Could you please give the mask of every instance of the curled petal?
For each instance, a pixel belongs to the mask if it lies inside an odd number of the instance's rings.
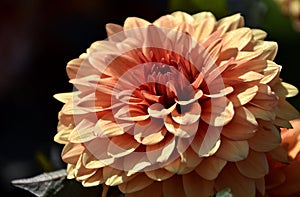
[[[298,89],[294,86],[290,84],[283,82],[278,82],[280,83],[276,83],[273,87],[272,85],[272,89],[277,93],[275,94],[281,97],[292,97],[297,95],[298,93]]]
[[[115,158],[122,157],[131,153],[140,145],[130,134],[124,133],[124,134],[117,136],[115,136],[110,139],[107,151],[108,155],[109,155]]]
[[[191,123],[193,124],[182,125],[175,122],[168,116],[167,116],[164,122],[166,129],[170,132],[176,136],[184,138],[188,138],[195,135],[196,131],[197,133],[199,123],[197,122]]]
[[[163,168],[159,168],[157,169],[156,169],[152,171],[145,171],[145,174],[150,178],[156,181],[163,181],[167,179],[168,179],[174,175],[175,174],[168,171]]]
[[[148,112],[151,117],[158,118],[163,118],[172,112],[175,108],[177,104],[178,103],[174,103],[170,108],[166,109],[165,108],[162,104],[158,103],[156,103],[152,104],[149,108],[148,106]]]
[[[132,193],[140,190],[145,188],[153,183],[153,180],[149,178],[143,173],[139,173],[139,174],[130,180],[119,185],[118,186],[121,192],[126,193]]]

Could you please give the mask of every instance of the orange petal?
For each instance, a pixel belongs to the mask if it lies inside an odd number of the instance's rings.
[[[297,109],[295,108],[289,103],[284,99],[281,99],[280,97],[278,104],[275,108],[276,115],[280,118],[287,120],[291,120],[299,118],[299,113]]]
[[[191,16],[194,18],[194,32],[193,36],[197,41],[201,41],[207,38],[213,31],[216,20],[213,14],[209,12],[201,12]]]
[[[275,120],[276,115],[274,111],[266,110],[265,110],[253,105],[247,105],[247,109],[255,116],[255,118],[264,120],[269,121]]]
[[[165,135],[166,135],[167,131],[162,120],[153,118],[151,118],[144,121],[140,121],[135,124],[134,131],[134,137],[136,140],[136,141],[145,145],[150,145],[158,143],[163,140]]]
[[[255,106],[259,107],[266,110],[273,110],[276,105],[277,105],[278,101],[278,97],[272,92],[270,87],[269,86],[264,84],[260,84],[258,87],[258,90],[256,96],[252,99],[250,103]]]
[[[236,14],[226,17],[223,18],[218,21],[215,26],[215,29],[222,29],[223,27],[223,32],[229,32],[229,31],[237,29],[244,26],[244,18],[239,14]]]
[[[270,60],[274,60],[275,57],[277,53],[278,47],[278,46],[276,42],[268,41],[259,41],[255,44],[254,49],[254,51],[263,51],[263,52],[260,56],[261,59]]]
[[[183,185],[186,196],[191,197],[208,196],[212,196],[214,193],[214,182],[212,181],[208,181],[202,178],[197,174],[195,172],[191,172],[191,173],[183,175],[182,178]]]
[[[79,158],[79,157],[85,149],[81,144],[77,144],[69,143],[64,146],[64,147],[61,154],[62,155],[62,159],[67,163],[74,164],[76,164]]]
[[[254,136],[248,140],[248,141],[250,148],[256,151],[261,152],[266,152],[270,151],[275,148],[280,144],[281,140],[280,133],[279,135],[279,130],[270,122],[263,121],[259,121],[259,125],[260,125]]]
[[[163,181],[167,179],[168,179],[174,175],[175,174],[168,171],[163,168],[159,168],[157,169],[156,169],[152,171],[145,171],[145,174],[150,178],[156,181]]]
[[[105,180],[105,184],[109,186],[114,186],[122,184],[122,183],[127,181],[135,177],[135,175],[131,177],[127,177],[124,172],[124,171],[119,170],[114,168],[110,166],[107,166],[103,168],[103,179]]]
[[[119,42],[125,39],[125,36],[123,32],[121,31],[123,31],[123,27],[119,25],[110,23],[107,23],[109,24],[105,24],[107,25],[105,26],[108,38],[110,40],[117,42]]]
[[[99,185],[103,183],[104,182],[103,177],[103,173],[102,169],[98,169],[92,176],[82,181],[82,185],[86,187],[98,186]]]
[[[126,171],[128,173],[125,175],[129,176],[133,176],[132,175],[138,172],[144,171],[145,168],[151,165],[150,161],[148,159],[146,154],[140,153],[141,154],[137,153],[135,154],[131,154],[124,157],[124,162],[122,170]]]
[[[266,84],[273,80],[279,73],[281,69],[281,66],[278,65],[272,61],[268,60],[267,62],[267,66],[264,70],[264,75],[265,75],[263,79],[259,82]]]
[[[256,179],[262,178],[263,177],[268,173],[269,169],[268,163],[266,157],[264,153],[254,152],[256,151],[250,151],[247,158],[244,160],[236,162],[236,165],[240,172],[245,176],[249,178]]]
[[[273,87],[272,85],[272,90],[274,90],[276,94],[277,95],[281,97],[292,97],[298,94],[298,89],[294,86],[290,84],[283,82],[280,82],[276,83]]]
[[[254,135],[258,127],[258,124],[254,116],[248,109],[244,107],[240,107],[235,109],[235,115],[231,122],[225,126],[223,127],[222,134],[230,139],[235,140],[244,140],[248,139]]]
[[[248,156],[249,148],[248,142],[246,141],[235,141],[229,140],[225,138],[221,138],[221,145],[215,155],[218,157],[227,161],[231,161],[233,162],[240,161],[244,159]]]
[[[146,112],[146,108],[145,110],[144,107],[140,105],[124,105],[126,106],[122,107],[114,114],[116,118],[117,118],[121,120],[130,121],[140,121],[145,120],[150,117],[149,116]]]
[[[188,138],[192,136],[197,132],[198,128],[198,122],[195,122],[191,124],[183,125],[179,124],[175,122],[168,116],[167,116],[164,123],[166,128],[168,131],[176,136],[183,138]]]
[[[279,146],[278,147],[269,152],[268,153],[269,156],[273,159],[282,163],[288,164],[289,162],[289,160],[287,152],[283,147]]]
[[[216,179],[219,174],[222,170],[224,166],[225,166],[227,162],[225,160],[212,156],[213,157],[208,157],[203,159],[201,163],[196,167],[195,171],[202,177],[207,180],[212,180]]]
[[[122,157],[131,153],[140,145],[133,137],[132,135],[125,133],[119,136],[115,136],[110,139],[109,144],[107,148],[107,154],[115,158]]]
[[[229,95],[228,97],[231,102],[232,102],[235,107],[238,107],[244,105],[252,100],[255,96],[258,90],[258,87],[255,85],[251,87],[249,87],[245,84],[246,85],[241,85],[234,88],[234,90],[233,94]]]
[[[135,17],[130,17],[126,18],[126,19],[124,23],[124,30],[126,35],[126,30],[132,29],[133,28],[137,28],[135,29],[143,27],[150,25],[151,24],[147,21],[143,19]]]
[[[188,107],[189,108],[188,111],[184,110],[184,111],[187,111],[181,114],[176,110],[176,107],[171,113],[172,119],[179,124],[186,125],[195,123],[200,117],[201,111],[201,107],[199,103],[198,102],[194,102]],[[188,108],[187,107],[180,106],[182,107],[179,107],[184,109]],[[182,109],[180,110],[183,111]]]
[[[164,197],[184,196],[185,196],[185,192],[184,190],[181,176],[174,176],[169,179],[165,180],[163,183],[163,191]]]
[[[208,100],[201,103],[203,111],[202,110],[201,119],[203,120],[208,124],[214,126],[223,126],[230,122],[232,119],[234,115],[234,111],[232,102],[231,102],[225,97],[222,97],[218,98],[213,98]]]
[[[229,187],[234,197],[235,196],[251,197],[255,196],[255,180],[247,178],[244,176],[240,174],[240,173],[233,164],[227,164],[218,177],[215,182],[215,188],[219,191]]]
[[[218,149],[220,145],[220,138],[221,128],[215,127],[211,127],[207,125],[204,123],[200,123],[198,132],[197,133],[194,138],[192,143],[191,144],[192,149],[201,157],[206,157],[214,154]]]
[[[266,185],[266,189],[271,189],[275,187],[279,186],[283,183],[285,182],[286,178],[284,172],[279,168],[274,168],[276,169],[272,169],[272,171],[270,173],[266,175],[265,179]]]
[[[177,104],[178,103],[174,103],[170,108],[166,109],[165,108],[162,104],[158,103],[155,103],[153,104],[147,109],[150,116],[156,118],[163,118],[172,112],[175,108]]]
[[[223,46],[222,50],[225,50],[231,48],[237,48],[240,50],[242,49],[251,41],[252,37],[252,33],[250,30],[250,28],[241,28],[228,32],[224,35],[222,40]]]
[[[182,159],[178,157],[178,158],[165,165],[164,168],[168,171],[174,174],[186,174],[194,170],[194,168],[191,168],[186,165],[186,163],[184,163],[180,160]]]
[[[143,173],[140,173],[132,179],[119,185],[118,186],[121,192],[126,193],[131,193],[136,192],[145,188],[153,183],[153,180],[149,178]]]
[[[150,163],[164,162],[168,161],[173,153],[175,149],[176,145],[175,137],[171,135],[166,135],[165,139],[162,141],[156,144],[152,145],[147,145],[146,148],[146,152],[148,159],[152,162]]]
[[[265,188],[266,190],[265,185],[265,178],[264,177],[256,180],[255,179],[255,184],[256,188],[261,195],[264,196],[265,196]]]

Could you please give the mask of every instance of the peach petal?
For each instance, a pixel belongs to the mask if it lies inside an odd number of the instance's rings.
[[[258,90],[258,87],[255,85],[251,87],[249,87],[246,85],[242,85],[235,88],[233,94],[232,94],[228,96],[229,100],[233,103],[234,107],[238,107],[246,104],[252,100],[255,96]]]
[[[213,155],[218,149],[220,145],[220,138],[221,128],[215,127],[210,127],[204,123],[205,124],[201,123],[200,122],[199,129],[193,140],[191,144],[191,148],[201,157],[205,157]]]
[[[145,188],[153,183],[153,180],[149,178],[143,173],[140,173],[132,179],[119,185],[118,186],[121,192],[126,193],[132,193],[140,190]]]
[[[268,173],[269,169],[268,163],[266,158],[265,153],[261,153],[253,151],[250,151],[247,158],[245,160],[239,161],[235,163],[239,171],[245,176],[249,178],[256,179],[262,178],[263,177]]]
[[[127,177],[123,171],[116,169],[110,166],[107,166],[103,168],[103,178],[105,181],[106,179],[105,184],[109,186],[114,186],[119,185],[135,177],[136,176],[128,177]]]
[[[214,193],[214,183],[213,181],[209,181],[202,178],[197,174],[195,172],[191,172],[191,173],[183,175],[182,178],[183,186],[186,196],[192,197],[207,196],[212,196]]]
[[[141,121],[145,120],[150,117],[149,116],[144,110],[142,106],[136,105],[124,105],[126,106],[122,107],[114,114],[117,119],[128,121]]]
[[[193,98],[192,98],[188,100],[179,100],[175,99],[175,102],[182,106],[190,104],[196,101],[200,98],[202,97],[203,93],[201,90],[197,90]]]
[[[70,134],[69,137],[69,141],[73,143],[83,143],[94,139],[97,137],[94,133],[94,129],[95,125],[94,123],[86,119],[83,119],[83,120],[79,122]]]
[[[221,141],[221,145],[215,155],[216,156],[227,161],[235,162],[240,161],[246,158],[247,158],[249,150],[249,146],[247,141],[246,140],[240,141],[234,141],[226,139],[227,138],[222,138]]]
[[[74,164],[76,164],[78,159],[85,149],[81,144],[67,143],[64,147],[61,154],[62,155],[62,159],[67,163]]]
[[[233,92],[234,91],[233,87],[229,86],[227,87],[221,88],[222,89],[217,91],[219,92],[213,92],[217,89],[221,89],[219,88],[221,87],[212,87],[212,85],[210,85],[210,87],[209,91],[211,91],[210,94],[204,94],[204,96],[211,98],[217,98],[225,96]]]
[[[229,48],[237,48],[240,50],[244,48],[251,40],[252,38],[252,34],[249,28],[238,28],[240,29],[233,30],[229,32],[228,32],[224,35],[222,40],[223,46],[222,50],[225,50]]]
[[[166,197],[183,196],[185,196],[185,192],[183,187],[182,186],[182,180],[181,176],[174,176],[169,179],[165,180],[163,183],[163,196]],[[174,187],[175,186],[177,187]]]
[[[277,53],[278,47],[277,43],[276,42],[268,41],[257,41],[257,42],[254,47],[254,51],[263,51],[263,52],[260,56],[261,59],[271,60],[275,60],[274,59]]]
[[[151,165],[150,161],[148,160],[147,155],[142,153],[143,154],[134,154],[128,155],[125,157],[124,158],[124,163],[123,170],[127,172],[126,175],[128,176],[132,176],[132,175],[142,171],[144,171],[145,168]]]
[[[159,168],[151,171],[145,171],[145,174],[150,178],[156,181],[163,181],[167,179],[168,179],[174,175],[175,174],[168,171],[163,168]]]
[[[258,90],[256,96],[252,99],[250,103],[255,106],[259,107],[266,110],[273,110],[276,105],[277,105],[278,101],[278,97],[272,92],[270,87],[269,86],[264,84],[260,84],[258,88]]]
[[[207,12],[203,11],[205,12],[200,12],[196,14],[192,15],[192,16],[194,19],[195,24],[198,24],[198,22],[200,26],[200,22],[201,24],[203,20],[208,19],[214,19],[214,21],[216,20],[214,15],[210,12]]]
[[[123,31],[123,27],[119,25],[110,23],[108,23],[108,25],[107,23],[105,27],[106,29],[107,35],[109,40],[116,42],[118,42],[122,41],[126,38]]]
[[[270,151],[275,148],[280,144],[281,140],[280,134],[278,129],[272,124],[270,124],[267,122],[259,121],[259,125],[260,125],[254,136],[255,137],[250,138],[248,141],[250,148],[256,151],[261,152],[266,152]]]
[[[264,70],[264,75],[265,75],[263,79],[259,82],[266,84],[270,82],[280,73],[281,68],[282,67],[278,65],[272,61],[268,60],[267,61],[267,66]]]
[[[71,123],[68,127],[66,127],[64,126],[61,130],[60,128],[58,132],[54,137],[54,141],[61,144],[66,144],[70,141],[68,139],[70,134],[72,131],[74,127]],[[60,123],[59,124],[60,126]]]
[[[270,111],[262,109],[258,107],[251,105],[247,105],[247,109],[255,116],[255,118],[264,120],[269,121],[275,120],[276,115],[274,111]]]
[[[164,124],[167,130],[171,133],[178,137],[184,138],[188,138],[192,136],[197,132],[199,123],[197,121],[191,124],[183,125],[179,124],[175,122],[168,116],[165,119]]]
[[[222,135],[223,135],[230,139],[235,140],[245,140],[250,138],[255,135],[255,133],[258,127],[258,124],[255,117],[247,108],[243,107],[240,107],[235,109],[235,115],[231,122],[224,127],[223,126]]]
[[[188,140],[184,142],[184,140],[180,139],[178,140],[177,149],[178,150],[181,160],[181,162],[185,164],[188,168],[194,168],[200,164],[203,159],[203,157],[199,157],[197,153],[190,147],[189,146]]]
[[[281,99],[280,97],[278,104],[275,108],[275,112],[278,117],[287,120],[291,120],[299,118],[299,113],[297,109],[295,108],[289,103],[284,99]]]
[[[175,108],[177,104],[178,103],[175,103],[170,107],[168,109],[164,109],[166,108],[161,104],[159,103],[155,103],[153,104],[147,109],[150,116],[156,118],[163,118],[172,112]]]
[[[171,29],[177,26],[179,26],[177,25],[181,23],[177,21],[174,16],[170,15],[166,15],[164,16],[163,16],[159,18],[153,22],[153,25],[160,27],[169,28]]]
[[[202,108],[203,110],[201,115],[201,119],[207,123],[207,124],[218,127],[219,126],[223,126],[229,123],[232,119],[234,115],[234,111],[232,102],[228,100],[228,99],[224,97],[219,97],[221,98],[213,98],[208,101],[204,101],[200,104],[202,104]]]
[[[265,31],[258,29],[253,29],[251,30],[253,37],[253,39],[256,40],[264,40],[266,38],[267,34]]]
[[[130,17],[126,18],[126,19],[124,23],[124,26],[123,27],[126,35],[126,30],[132,29],[133,28],[137,29],[138,28],[144,27],[149,25],[151,24],[147,21],[143,19],[135,17]]]
[[[173,161],[172,161],[164,166],[164,170],[165,169],[170,172],[174,174],[186,174],[194,170],[194,168],[191,168],[186,165],[186,163],[184,163],[180,160],[182,159],[178,157],[178,158]]]
[[[56,99],[61,102],[66,103],[72,100],[72,98],[74,94],[78,94],[78,92],[66,92],[68,93],[63,93],[55,94],[53,97]]]
[[[203,178],[207,180],[212,180],[216,179],[219,174],[227,163],[226,160],[221,159],[213,156],[211,157],[204,158],[202,162],[196,167],[195,171]]]
[[[175,149],[176,145],[175,137],[170,135],[167,135],[164,140],[156,144],[146,146],[146,153],[148,158],[151,163],[164,162],[168,161],[171,157]]]
[[[78,162],[77,163],[75,167],[75,172],[76,180],[78,181],[82,181],[87,179],[88,178],[89,178],[94,175],[97,171],[96,169],[88,169],[83,166],[80,162],[82,157],[80,157]]]
[[[213,31],[216,20],[212,13],[208,12],[202,12],[191,16],[194,18],[194,33],[193,35],[197,41],[202,41],[208,37]]]
[[[227,164],[218,177],[215,182],[215,188],[219,191],[226,188],[230,188],[231,191],[234,197],[235,196],[251,197],[255,196],[255,180],[251,179],[248,178],[240,174],[238,170],[233,164]]]
[[[174,19],[181,23],[192,23],[194,20],[194,18],[190,15],[184,12],[180,11],[175,11],[177,12],[173,12],[171,15],[176,18]]]
[[[123,157],[131,153],[140,145],[130,134],[124,133],[124,134],[117,136],[112,137],[109,142],[107,150],[108,155],[109,155],[115,158]]]
[[[240,28],[244,26],[244,18],[239,14],[234,14],[234,15],[226,17],[225,17],[221,19],[216,23],[215,28],[217,30],[222,28],[224,33],[227,32],[234,30],[238,28]]]
[[[163,140],[165,135],[166,135],[167,131],[162,120],[152,118],[144,121],[140,121],[135,124],[134,131],[134,137],[136,140],[138,142],[145,145],[150,145],[158,143]]]
[[[94,174],[90,177],[82,181],[82,185],[85,187],[89,187],[96,186],[103,183],[104,182],[103,177],[103,173],[102,169],[98,169],[95,174]]]
[[[298,89],[294,86],[290,84],[283,82],[280,82],[276,83],[273,87],[272,85],[272,89],[277,93],[275,94],[281,97],[292,97],[297,95],[298,93]]]

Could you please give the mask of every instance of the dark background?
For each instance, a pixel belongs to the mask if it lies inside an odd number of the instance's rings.
[[[125,19],[130,16],[137,16],[152,21],[172,10],[168,5],[168,0],[154,0],[150,1],[132,0],[109,1],[93,0],[51,0],[0,0],[0,103],[1,109],[0,120],[0,174],[1,196],[32,196],[26,192],[12,187],[9,182],[13,179],[28,177],[47,171],[66,167],[60,159],[61,146],[52,141],[56,133],[57,115],[63,105],[52,97],[56,93],[72,91],[72,87],[68,82],[65,67],[68,61],[77,57],[87,49],[93,41],[106,39],[105,28],[105,23],[116,23],[122,25]],[[283,65],[282,76],[286,81],[300,87],[298,67],[300,67],[299,60],[300,34],[295,33],[287,34],[279,32],[293,31],[290,29],[286,30],[276,23],[276,19],[268,19],[275,24],[266,23],[264,27],[272,35],[267,38],[276,41],[280,44],[276,63]],[[231,14],[240,11],[248,18],[247,8],[232,7]],[[290,100],[299,110],[299,96]],[[268,10],[263,17],[268,18]]]

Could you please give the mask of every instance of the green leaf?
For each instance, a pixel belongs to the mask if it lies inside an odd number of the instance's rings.
[[[233,196],[230,191],[231,190],[227,188],[221,191],[216,194],[216,197],[233,197]]]

